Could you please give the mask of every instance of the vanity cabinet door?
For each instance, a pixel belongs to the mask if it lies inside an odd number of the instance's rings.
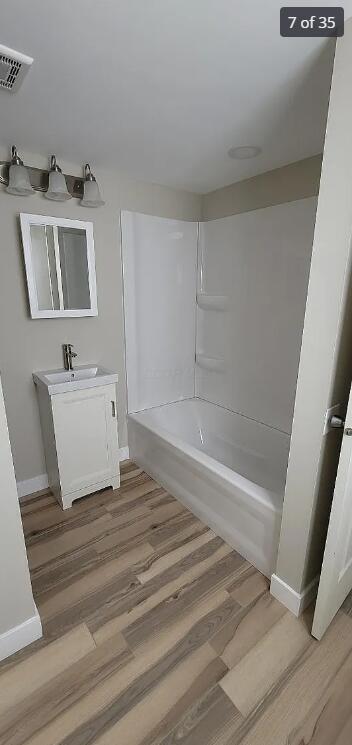
[[[118,474],[119,470],[116,406],[116,385],[108,385],[52,396],[52,403],[57,455],[62,495],[70,494],[91,486],[98,490],[101,483]]]

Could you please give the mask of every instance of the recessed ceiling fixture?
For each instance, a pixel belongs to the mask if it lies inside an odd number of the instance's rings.
[[[262,151],[259,146],[249,145],[244,146],[232,147],[228,150],[228,156],[233,159],[243,160],[253,158],[259,155]]]

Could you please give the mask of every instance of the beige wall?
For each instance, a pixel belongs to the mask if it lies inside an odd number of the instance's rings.
[[[119,223],[119,209],[128,209],[162,216],[194,220],[200,218],[201,206],[200,196],[155,185],[134,182],[121,175],[98,169],[96,173],[106,205],[98,209],[81,208],[75,199],[63,204],[52,202],[37,194],[28,198],[8,195],[0,186],[0,223],[1,227],[0,274],[0,297],[1,303],[0,326],[0,360],[11,442],[17,481],[27,480],[46,472],[43,450],[38,409],[32,377],[32,371],[62,366],[61,343],[72,342],[78,354],[77,364],[95,362],[119,371],[118,395],[120,446],[127,444],[125,415],[126,403],[123,332],[122,293]],[[99,314],[97,318],[51,319],[31,320],[29,315],[23,259],[18,220],[19,212],[27,212],[87,220],[92,220],[94,224],[98,301]],[[35,166],[47,168],[47,162],[38,156],[25,154],[25,160]],[[66,172],[80,174],[80,166],[60,162]],[[0,149],[0,159],[7,159],[8,152]]]
[[[309,285],[290,452],[277,571],[277,575],[297,592],[301,592],[320,571],[338,458],[341,436],[337,431],[322,436],[325,413],[329,407],[340,402],[346,406],[352,375],[352,292],[351,274],[352,252],[351,245],[352,223],[352,153],[351,144],[352,118],[351,82],[352,78],[352,19],[345,24],[345,36],[338,40],[334,68],[319,196]]]
[[[296,200],[317,195],[319,188],[319,184],[321,164],[321,155],[317,155],[233,184],[204,195],[202,202],[202,220],[210,220]]]
[[[7,642],[2,635],[31,618],[37,613],[33,599],[21,520],[12,460],[1,383],[0,379],[0,492],[1,496],[0,505],[0,659],[6,656],[12,645],[11,641]]]

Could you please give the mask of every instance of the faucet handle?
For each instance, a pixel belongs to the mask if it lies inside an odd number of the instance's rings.
[[[67,347],[68,352],[71,357],[72,358],[73,358],[77,357],[77,353],[73,351],[74,345],[71,343],[70,343],[66,345]]]
[[[69,343],[68,343],[61,345],[63,346],[64,366],[66,370],[72,370],[72,359],[77,357],[77,353],[72,351],[73,349],[73,344]]]

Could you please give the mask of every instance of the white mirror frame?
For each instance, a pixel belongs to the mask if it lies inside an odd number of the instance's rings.
[[[94,316],[98,316],[95,262],[94,242],[93,231],[93,223],[89,222],[24,213],[20,213],[20,219],[27,280],[30,310],[32,319]],[[47,225],[80,229],[86,231],[87,249],[88,279],[91,307],[86,309],[79,309],[39,310],[38,303],[33,263],[32,259],[31,240],[31,236],[30,231],[31,225]]]

